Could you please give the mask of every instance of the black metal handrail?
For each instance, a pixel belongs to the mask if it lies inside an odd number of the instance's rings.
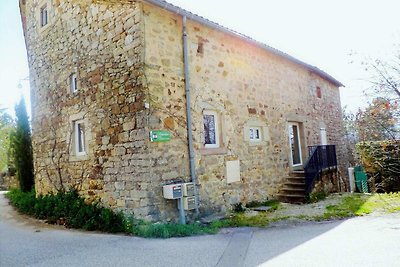
[[[336,170],[337,168],[336,148],[335,145],[320,145],[316,146],[309,146],[309,157],[304,166],[306,190],[306,194],[310,194],[315,183],[320,177],[323,171],[328,170]]]

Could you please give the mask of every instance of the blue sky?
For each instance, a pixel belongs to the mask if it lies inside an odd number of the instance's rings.
[[[5,107],[10,109],[10,113],[13,113],[13,109],[14,105],[19,99],[22,93],[25,97],[27,102],[28,109],[30,109],[29,100],[29,82],[23,79],[29,75],[26,52],[18,6],[18,1],[14,0],[0,0],[0,72],[0,79],[1,83],[0,92],[0,107]],[[17,85],[21,82],[22,88],[20,89]]]
[[[178,0],[170,0],[170,2],[189,10],[290,54],[329,73],[347,86],[341,92],[343,105],[347,105],[353,110],[365,106],[370,99],[363,97],[362,90],[369,85],[363,80],[369,78],[359,63],[366,58],[387,58],[393,53],[392,48],[395,43],[400,43],[400,22],[398,13],[400,9],[400,0],[382,0],[378,1],[370,0],[339,0],[333,1],[305,0],[301,1],[291,0],[270,1],[264,0],[204,0],[200,1]],[[29,83],[23,79],[29,74],[17,0],[0,0],[0,67],[0,79],[1,83],[0,106],[12,109],[22,93],[26,97],[29,109]],[[18,83],[22,83],[22,89],[17,88]]]

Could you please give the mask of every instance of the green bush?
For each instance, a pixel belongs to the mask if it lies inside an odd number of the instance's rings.
[[[10,200],[13,205],[21,212],[29,215],[33,215],[34,213],[34,208],[36,204],[35,192],[36,191],[32,190],[29,192],[22,192],[21,190],[17,189],[12,189],[11,191],[6,194],[6,195]]]
[[[61,224],[71,228],[83,229],[92,231],[96,230],[115,233],[116,232],[125,232],[125,216],[121,213],[115,213],[110,209],[102,207],[97,203],[91,204],[86,203],[84,199],[80,196],[76,190],[72,190],[67,192],[57,192],[59,193],[35,197],[35,191],[23,192],[19,189],[15,189],[6,194],[12,204],[21,212],[35,217],[39,219],[47,220],[47,222],[54,224]]]
[[[364,169],[372,180],[378,192],[380,191],[387,192],[400,192],[400,140],[392,140],[390,141],[368,142],[363,142],[356,145],[357,152],[360,156]]]
[[[164,224],[160,223],[151,223],[131,218],[127,218],[121,213],[115,213],[110,209],[102,207],[97,203],[93,204],[87,204],[83,198],[79,196],[78,192],[75,190],[42,196],[35,197],[35,190],[28,192],[23,192],[18,189],[13,189],[6,195],[14,206],[21,212],[35,217],[36,218],[45,220],[49,223],[63,225],[69,228],[82,229],[92,231],[96,230],[110,233],[121,232],[128,233],[143,237],[162,238],[192,236],[193,235],[216,233],[220,227],[209,226],[201,225],[197,223],[193,224],[183,225],[168,223]]]

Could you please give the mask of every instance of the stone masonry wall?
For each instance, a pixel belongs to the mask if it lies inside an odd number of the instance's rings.
[[[32,121],[36,191],[41,195],[61,188],[76,187],[88,198],[100,200],[104,205],[133,214],[137,217],[152,220],[177,220],[178,214],[175,201],[166,201],[162,195],[162,186],[175,181],[190,181],[186,125],[182,36],[182,18],[152,5],[133,1],[28,0],[20,2],[30,67],[32,106]],[[276,195],[283,180],[290,172],[288,133],[288,122],[299,122],[303,141],[303,161],[306,157],[306,146],[320,143],[319,128],[326,127],[329,143],[340,144],[340,129],[341,121],[339,91],[337,87],[302,67],[242,40],[188,20],[190,83],[192,102],[196,173],[199,180],[200,208],[203,214],[225,211],[235,203],[266,199]],[[204,134],[202,113],[205,109],[218,112],[221,147],[216,149],[206,149],[203,145]],[[84,156],[74,155],[73,124],[78,120],[84,121],[87,152]],[[149,143],[149,130],[167,130],[174,134],[172,141],[165,143]],[[235,160],[240,160],[240,182],[227,183],[227,164]],[[49,6],[50,23],[44,27],[39,26],[38,11],[45,3]],[[258,127],[262,132],[262,142],[249,142],[248,127]],[[70,93],[68,80],[71,73],[77,73],[79,90],[75,93]],[[322,98],[317,98],[316,87],[321,87]]]
[[[146,187],[149,179],[146,167],[147,134],[146,130],[147,112],[144,106],[146,91],[143,72],[143,56],[142,13],[139,5],[130,1],[45,1],[27,0],[25,5],[21,5],[29,60],[32,96],[32,121],[36,190],[39,195],[65,187],[75,186],[86,196],[92,199],[99,199],[106,205],[116,209],[134,211],[138,216],[145,217],[149,213],[142,208],[148,200]],[[86,155],[79,156],[73,154],[73,123],[76,119],[85,122]],[[40,27],[38,13],[40,8],[47,3],[49,22],[48,26]],[[78,77],[78,92],[70,93],[68,80],[71,73],[76,73]]]
[[[190,86],[192,95],[193,124],[196,159],[196,173],[199,179],[200,200],[201,210],[205,213],[224,211],[233,204],[274,197],[279,190],[283,180],[290,172],[289,161],[288,122],[299,122],[304,143],[303,150],[303,161],[307,156],[306,146],[320,144],[320,127],[326,127],[329,144],[340,145],[341,112],[338,88],[325,80],[298,65],[239,39],[188,20]],[[157,203],[167,218],[177,213],[175,203],[162,199],[161,186],[177,179],[190,180],[188,166],[184,84],[182,36],[182,19],[179,15],[173,14],[150,5],[144,5],[145,35],[145,72],[149,90],[151,120],[150,129],[162,129],[171,131],[175,136],[170,143],[150,144],[149,149],[155,163],[151,170],[153,179],[159,183],[159,189],[155,188]],[[221,140],[222,145],[220,149],[204,149],[203,144],[204,133],[202,112],[206,109],[216,110],[220,116]],[[240,182],[228,184],[226,167],[227,161],[240,160]],[[260,143],[254,144],[245,139],[247,126],[262,126],[264,140]],[[321,98],[317,98],[317,87],[321,88]]]

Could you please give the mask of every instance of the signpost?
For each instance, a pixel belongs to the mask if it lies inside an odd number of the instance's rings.
[[[153,142],[167,142],[171,141],[172,135],[170,132],[161,130],[154,130],[150,132],[150,141]]]

